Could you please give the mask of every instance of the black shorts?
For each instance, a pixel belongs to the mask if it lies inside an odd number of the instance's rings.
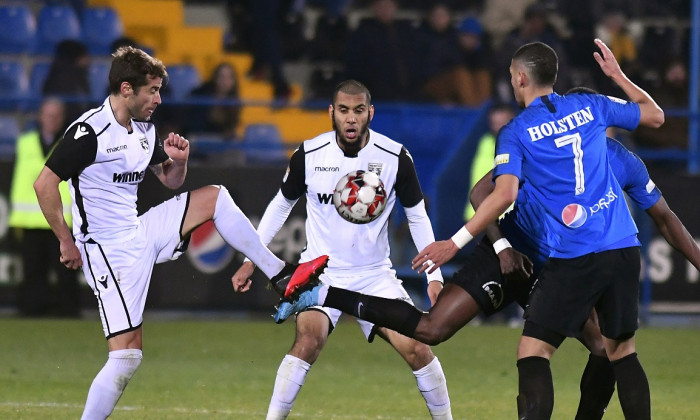
[[[591,311],[595,307],[598,315],[601,332],[606,338],[623,340],[633,336],[638,326],[639,281],[640,273],[640,252],[638,246],[583,255],[579,257],[570,259],[550,258],[545,265],[533,289],[528,306],[525,310],[524,318],[554,332],[570,337],[578,337]]]
[[[460,286],[472,296],[486,315],[490,315],[500,311],[514,301],[524,308],[534,281],[534,275],[529,281],[521,282],[509,282],[502,276],[499,259],[495,253],[491,244],[487,239],[483,239],[467,257],[464,265],[447,282]]]

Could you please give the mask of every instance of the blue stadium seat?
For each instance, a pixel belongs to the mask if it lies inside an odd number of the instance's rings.
[[[183,64],[179,65],[172,65],[167,67],[168,77],[168,82],[165,90],[164,95],[173,98],[177,100],[181,100],[187,97],[194,88],[198,87],[201,81],[200,76],[197,70],[194,66],[187,64]]]
[[[17,109],[22,102],[27,98],[29,91],[29,83],[26,71],[21,62],[14,60],[4,60],[0,62],[0,109]]]
[[[20,133],[20,126],[16,118],[10,115],[0,115],[0,157],[14,156],[16,140]]]
[[[277,126],[273,124],[257,123],[259,124],[250,124],[246,126],[241,144],[242,149],[244,150],[247,163],[280,163],[285,162],[288,158],[285,145],[280,132]]]
[[[42,89],[45,82],[47,78],[49,71],[51,67],[51,63],[47,61],[36,61],[32,67],[29,80],[29,92],[31,96],[36,97],[42,97]]]
[[[110,48],[113,42],[123,36],[124,30],[122,22],[115,10],[109,7],[83,8],[81,19],[82,33],[82,39],[91,54],[98,55],[107,55],[111,53]]]
[[[90,89],[90,98],[102,102],[108,94],[109,83],[108,78],[111,65],[111,62],[92,61],[88,70],[88,78]]]
[[[29,6],[23,5],[5,5],[0,7],[0,38],[0,53],[18,54],[30,52],[34,46],[36,34],[36,20]]]
[[[55,47],[59,42],[69,39],[80,41],[81,32],[79,19],[73,8],[67,5],[55,4],[48,4],[43,7],[39,13],[37,21],[37,35],[35,53],[39,54],[52,55]]]

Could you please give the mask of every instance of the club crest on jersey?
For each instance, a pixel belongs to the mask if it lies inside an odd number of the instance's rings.
[[[586,209],[582,206],[578,204],[568,204],[562,211],[561,217],[564,224],[568,227],[573,228],[577,228],[583,225],[586,221],[588,215]]]
[[[149,150],[149,146],[148,141],[146,137],[143,137],[139,139],[139,141],[141,146],[147,153]]]
[[[375,173],[378,176],[380,176],[382,171],[383,163],[368,163],[368,171],[371,172]]]

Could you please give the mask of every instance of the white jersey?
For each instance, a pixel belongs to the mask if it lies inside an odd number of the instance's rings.
[[[336,141],[335,132],[329,132],[304,142],[291,158],[289,168],[280,190],[287,200],[295,200],[305,193],[307,217],[306,222],[307,246],[300,257],[304,261],[326,254],[330,256],[327,272],[339,274],[350,271],[369,270],[391,267],[388,233],[388,220],[394,206],[397,196],[404,207],[412,207],[421,202],[423,196],[412,159],[402,145],[370,129],[368,144],[360,150],[356,156],[346,156]],[[354,170],[364,170],[376,173],[383,182],[387,193],[385,210],[377,219],[369,223],[360,225],[348,222],[337,213],[332,200],[334,188],[341,177]]]
[[[73,233],[76,239],[82,242],[93,241],[106,244],[126,241],[133,238],[138,223],[136,202],[138,185],[144,177],[148,166],[161,163],[168,159],[159,140],[152,122],[131,120],[132,131],[128,132],[115,118],[108,97],[101,106],[86,112],[68,129],[45,165],[64,180],[69,180],[72,199]]]

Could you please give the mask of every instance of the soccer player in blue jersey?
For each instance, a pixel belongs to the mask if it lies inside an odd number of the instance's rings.
[[[517,199],[522,210],[539,216],[548,233],[547,243],[551,248],[549,257],[529,298],[522,337],[518,347],[519,388],[518,407],[520,419],[549,419],[553,408],[554,394],[549,360],[565,337],[578,335],[592,310],[596,309],[607,355],[613,366],[620,402],[626,418],[649,419],[651,414],[648,380],[636,354],[634,336],[637,326],[640,260],[636,227],[608,163],[605,129],[610,125],[632,130],[639,124],[656,128],[664,122],[664,113],[649,95],[626,77],[612,53],[602,41],[595,40],[602,53],[593,54],[604,73],[623,90],[632,102],[600,95],[557,95],[552,91],[557,75],[557,55],[550,47],[542,43],[525,44],[515,52],[510,67],[511,81],[516,101],[526,109],[499,132],[494,169],[495,189],[484,201],[472,219],[449,240],[433,243],[418,254],[413,263],[421,272],[443,264]]]
[[[553,389],[549,359],[566,336],[578,336],[594,307],[598,312],[607,356],[612,361],[621,404],[626,418],[650,418],[649,386],[644,371],[636,356],[633,335],[637,327],[638,279],[640,268],[637,231],[608,163],[605,129],[612,125],[633,130],[638,124],[657,127],[663,123],[663,113],[650,96],[628,79],[605,44],[595,40],[602,53],[593,54],[604,73],[620,86],[632,102],[597,95],[556,95],[552,88],[557,76],[557,56],[551,48],[541,43],[526,44],[514,54],[510,69],[515,98],[526,109],[499,133],[494,173],[495,190],[486,197],[473,218],[449,240],[433,243],[420,252],[412,263],[420,272],[433,270],[451,259],[456,252],[493,221],[517,198],[520,211],[532,216],[533,226],[524,226],[524,233],[529,234],[539,229],[545,232],[549,258],[542,271],[525,314],[526,321],[518,352],[520,380],[519,411],[522,419],[550,418],[553,405]],[[442,312],[459,313],[465,310],[446,288],[427,316],[445,318]],[[398,331],[415,329],[423,317],[419,315],[404,317],[396,327]],[[462,314],[462,325],[437,325],[440,335],[447,338],[469,320]],[[322,286],[317,298],[329,306],[330,288],[326,297]],[[362,305],[363,316],[371,316],[366,305]]]

